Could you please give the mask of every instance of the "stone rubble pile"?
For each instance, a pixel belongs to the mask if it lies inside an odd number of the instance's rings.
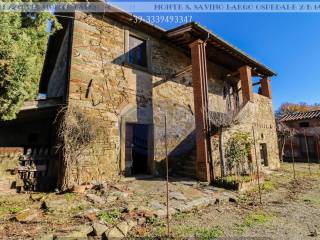
[[[84,223],[67,233],[60,233],[42,236],[43,237],[38,239],[95,239],[116,239],[121,239],[127,236],[130,231],[137,226],[143,226],[155,218],[165,218],[167,214],[167,209],[164,196],[162,193],[149,200],[145,198],[143,199],[132,189],[122,185],[112,185],[104,183],[97,183],[89,186],[73,188],[73,191],[83,196],[83,200],[90,208],[78,213],[75,217],[86,219]],[[230,193],[226,194],[214,195],[212,187],[204,185],[202,191],[203,195],[193,198],[176,189],[169,192],[169,215],[171,216],[180,212],[188,212],[194,209],[204,208],[210,205],[237,201],[235,195]],[[39,202],[42,201],[41,208],[44,214],[49,213],[54,213],[59,214],[59,212],[72,209],[71,205],[65,198],[50,200],[40,198]],[[27,209],[16,214],[15,219],[21,223],[32,221],[41,215],[40,209],[34,210]],[[103,213],[108,215],[106,218],[101,217]],[[195,186],[188,185],[189,188],[195,188]],[[112,215],[113,210],[117,213]]]

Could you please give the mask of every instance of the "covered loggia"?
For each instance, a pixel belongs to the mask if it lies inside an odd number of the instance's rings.
[[[3,148],[7,157],[3,159],[3,163],[11,168],[6,171],[15,169],[17,176],[17,187],[25,187],[34,190],[43,190],[52,188],[56,185],[58,152],[57,151],[57,127],[58,129],[56,118],[58,107],[49,104],[53,104],[44,101],[38,102],[35,101],[36,105],[29,104],[24,107],[15,120],[0,122],[0,152]],[[20,154],[16,154],[18,149]]]

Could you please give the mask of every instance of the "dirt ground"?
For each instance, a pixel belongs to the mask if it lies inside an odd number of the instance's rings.
[[[202,239],[222,238],[227,239],[244,239],[244,237],[255,237],[261,239],[320,239],[320,169],[318,164],[311,165],[312,174],[309,173],[307,164],[296,164],[296,180],[293,180],[292,165],[285,162],[280,170],[270,174],[262,186],[262,204],[259,204],[258,186],[252,191],[241,194],[210,187],[200,187],[190,182],[185,183],[181,181],[176,182],[172,181],[169,186],[175,199],[170,199],[170,207],[181,205],[196,199],[202,199],[211,195],[214,199],[223,199],[222,196],[229,196],[226,201],[221,201],[206,207],[186,212],[176,212],[170,220],[170,237],[175,238],[184,238],[195,237]],[[0,192],[0,239],[40,239],[53,239],[53,233],[64,234],[74,230],[81,226],[89,226],[93,220],[88,216],[88,212],[96,211],[98,220],[103,221],[105,225],[112,228],[119,221],[123,221],[129,217],[136,217],[139,212],[147,212],[149,216],[142,221],[138,216],[138,225],[132,228],[127,237],[131,238],[140,237],[153,237],[160,238],[166,236],[166,219],[152,216],[153,210],[165,207],[165,185],[162,180],[152,179],[154,180],[136,180],[120,182],[110,188],[97,191],[88,191],[105,199],[103,203],[88,201],[87,192],[79,194],[73,193],[57,194],[53,193],[23,194],[18,194],[11,192]],[[26,208],[36,212],[36,217],[31,221],[23,222],[17,221],[14,217]],[[45,202],[51,203],[50,211],[45,211],[40,207]],[[105,239],[104,236],[92,236],[88,239]]]
[[[245,239],[242,237],[253,237],[261,239],[320,239],[320,171],[319,166],[315,164],[311,165],[312,174],[309,175],[308,164],[296,164],[296,180],[293,180],[292,165],[284,163],[279,171],[273,173],[262,186],[262,206],[259,203],[258,189],[239,196],[238,202],[226,204],[219,206],[214,205],[201,210],[175,216],[170,222],[171,234],[176,237],[186,237],[195,235],[202,239],[211,239],[217,237],[228,239]],[[162,227],[154,228],[152,230],[155,236],[160,233],[164,234],[166,231],[164,224]]]

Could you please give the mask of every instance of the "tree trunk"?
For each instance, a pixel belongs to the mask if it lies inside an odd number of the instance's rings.
[[[221,176],[224,177],[226,176],[226,171],[225,156],[224,149],[223,132],[223,128],[219,129],[219,147],[221,167]]]
[[[281,137],[278,141],[278,150],[279,150],[278,152],[279,156],[278,154],[280,162],[283,162],[283,158],[282,155],[283,157],[284,145],[285,141],[285,137]]]

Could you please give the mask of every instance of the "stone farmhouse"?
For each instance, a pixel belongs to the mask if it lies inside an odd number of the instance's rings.
[[[220,174],[219,150],[215,146],[218,142],[216,133],[208,130],[214,129],[210,117],[214,113],[227,113],[233,110],[239,117],[239,123],[225,133],[226,140],[234,130],[255,134],[256,149],[252,148],[252,156],[256,156],[263,167],[273,169],[279,168],[279,156],[270,82],[275,73],[267,67],[197,23],[192,22],[167,31],[143,21],[137,22],[134,16],[122,11],[90,14],[79,12],[63,17],[58,17],[63,27],[50,38],[37,100],[26,102],[16,120],[0,123],[0,146],[7,153],[13,147],[16,156],[18,150],[25,154],[29,148],[35,156],[48,155],[45,170],[41,176],[43,180],[59,186],[57,179],[63,177],[65,167],[69,167],[72,173],[68,178],[77,183],[141,174],[158,175],[162,173],[166,158],[165,135],[167,139],[167,146],[171,173],[193,176],[202,181],[212,181],[212,177]],[[99,126],[94,144],[77,156],[77,161],[67,166],[64,160],[66,152],[58,151],[59,112],[66,107],[75,109]],[[217,166],[212,169],[211,162]]]
[[[311,160],[316,162],[319,161],[320,155],[320,110],[313,110],[315,111],[301,112],[297,112],[285,115],[281,117],[280,121],[284,123],[288,127],[295,130],[295,134],[293,138],[287,138],[284,148],[284,158],[291,160],[293,153],[293,155],[297,161],[307,161],[308,155]],[[292,141],[293,152],[291,148],[291,139]]]

